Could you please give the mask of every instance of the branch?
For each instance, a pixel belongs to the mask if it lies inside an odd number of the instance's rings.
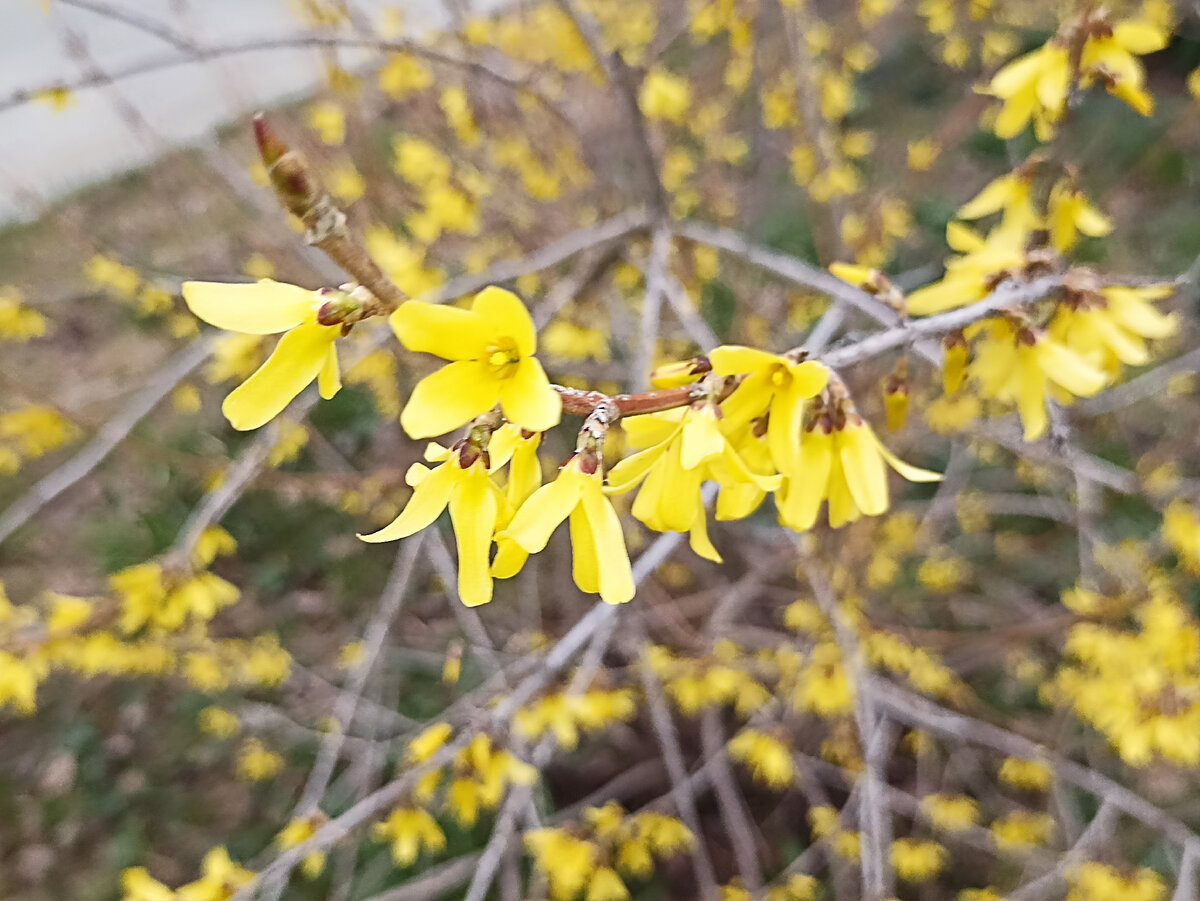
[[[108,421],[92,439],[66,463],[37,482],[24,494],[6,508],[0,516],[0,544],[54,499],[90,474],[153,408],[210,355],[217,338],[207,335],[197,339],[173,357],[136,392],[124,408]]]

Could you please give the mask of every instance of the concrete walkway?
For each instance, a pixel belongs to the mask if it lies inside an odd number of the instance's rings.
[[[174,146],[196,141],[222,122],[285,97],[308,93],[324,74],[319,50],[284,49],[252,52],[174,66],[121,80],[115,87],[99,87],[80,92],[71,106],[60,113],[39,102],[0,110],[0,221],[35,216],[42,204],[90,182],[139,165]],[[192,57],[165,39],[85,7],[101,6],[153,22],[202,46],[300,34],[304,28],[289,10],[288,0],[51,0],[48,16],[40,0],[0,0],[0,105],[15,91],[74,81],[98,69],[110,73],[151,60]],[[354,9],[378,22],[385,7],[403,8],[406,34],[417,36],[448,21],[443,0],[354,0]],[[119,109],[126,102],[147,125],[132,129]],[[344,66],[367,58],[363,53],[341,52]],[[74,58],[67,48],[75,41],[90,59]]]

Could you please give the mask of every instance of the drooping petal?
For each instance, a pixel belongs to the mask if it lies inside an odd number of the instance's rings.
[[[608,472],[608,492],[614,494],[622,493],[636,486],[646,475],[667,450],[673,435],[660,443],[631,455],[620,461]]]
[[[254,283],[234,284],[194,281],[183,282],[182,289],[184,300],[195,315],[206,322],[219,328],[249,334],[268,334],[291,330],[312,317],[316,295],[313,291],[268,279],[264,279]]]
[[[296,327],[282,337],[271,355],[256,372],[226,397],[221,410],[236,430],[248,430],[258,428],[275,417],[309,384],[316,378],[326,360],[332,344],[339,332],[337,326],[323,326],[314,322]]]
[[[515,370],[509,378],[499,380],[499,399],[503,413],[509,421],[530,431],[538,432],[547,431],[560,421],[562,406],[561,397],[551,386],[543,368],[538,360],[532,357],[523,357],[517,364]]]
[[[872,441],[870,428],[864,424],[856,426],[851,425],[836,433],[839,460],[847,487],[858,509],[868,515],[879,515],[887,510],[889,501],[886,469],[876,443]]]
[[[523,567],[530,554],[519,545],[505,535],[501,535],[496,538],[497,550],[490,569],[492,577],[498,579],[506,579],[516,575]]]
[[[492,338],[507,337],[515,341],[518,353],[523,357],[530,357],[536,350],[536,328],[529,313],[521,299],[511,292],[496,286],[488,286],[475,295],[471,310],[486,324]]]
[[[1024,89],[1035,81],[1043,62],[1038,51],[1033,51],[1015,59],[1001,68],[991,80],[989,90],[993,95],[1003,98],[1011,97],[1015,93]]]
[[[774,393],[769,371],[764,370],[747,375],[736,388],[720,405],[723,416],[723,427],[728,431],[735,431],[766,412],[771,403]]]
[[[860,511],[855,502],[841,460],[841,454],[833,454],[829,483],[828,508],[828,516],[830,527],[836,529],[840,528],[847,523],[860,519]]]
[[[582,487],[581,504],[593,537],[598,567],[599,592],[603,600],[611,604],[624,603],[632,599],[636,591],[632,575],[630,562],[619,518],[610,501],[603,494],[598,477],[593,477]]]
[[[493,408],[498,400],[499,390],[498,382],[486,364],[472,360],[463,360],[450,363],[418,382],[401,414],[400,423],[412,438],[434,437],[455,429]]]
[[[722,563],[723,559],[709,538],[707,530],[707,519],[704,509],[701,507],[689,531],[689,546],[698,556],[716,563]]]
[[[361,540],[371,543],[380,543],[407,537],[431,525],[448,505],[452,490],[462,474],[456,462],[450,461],[426,473],[416,486],[411,497],[400,515],[388,525],[373,533],[357,535]]]
[[[1172,315],[1164,314],[1150,304],[1150,300],[1165,296],[1173,291],[1173,286],[1158,286],[1161,290],[1153,293],[1145,289],[1114,286],[1101,289],[1109,302],[1112,316],[1121,326],[1146,338],[1159,339],[1171,336],[1178,330],[1178,320]]]
[[[469,470],[465,479],[458,483],[449,500],[449,510],[454,529],[458,551],[458,582],[460,598],[465,605],[472,607],[489,602],[492,597],[493,584],[489,569],[489,554],[497,516],[497,502],[485,469],[480,461]]]
[[[600,590],[600,562],[597,552],[595,539],[582,504],[578,504],[569,516],[569,526],[572,548],[572,572],[575,583],[583,591],[597,594]]]
[[[320,396],[327,400],[332,398],[339,392],[342,385],[335,340],[335,342],[330,344],[326,358],[318,375],[318,387]]]
[[[1017,349],[1017,376],[1018,382],[1017,403],[1018,411],[1024,427],[1024,437],[1026,441],[1035,441],[1041,438],[1048,426],[1048,415],[1046,410],[1045,387],[1045,379],[1037,360],[1036,348],[1020,345]]]
[[[389,321],[399,341],[410,351],[429,353],[450,361],[483,359],[493,337],[488,323],[474,312],[451,306],[413,301],[405,301],[389,316]]]
[[[833,456],[833,436],[818,428],[803,437],[797,476],[787,479],[778,503],[779,517],[782,524],[796,531],[806,531],[812,528],[817,519],[821,504],[829,490],[829,479]]]
[[[886,462],[890,466],[906,480],[914,482],[936,482],[943,480],[943,474],[921,468],[908,463],[897,456],[888,449],[878,437],[871,433],[880,454]]]
[[[795,378],[785,391],[776,395],[771,405],[771,414],[768,422],[767,437],[772,461],[780,472],[790,475],[797,474],[806,398],[811,396],[804,393],[805,386]]]
[[[522,505],[515,515],[504,533],[530,553],[538,553],[544,549],[552,533],[578,504],[584,475],[569,461],[562,469],[555,480],[537,489]]]
[[[971,220],[980,218],[999,211],[1009,204],[1014,193],[1014,176],[1007,175],[996,179],[986,185],[976,196],[959,208],[955,214],[957,218]]]

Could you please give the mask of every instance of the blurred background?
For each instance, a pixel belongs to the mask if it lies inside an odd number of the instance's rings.
[[[274,340],[213,335],[179,298],[182,281],[274,278],[316,289],[346,280],[275,203],[256,153],[248,116],[262,109],[284,140],[305,152],[383,267],[413,297],[451,285],[453,297],[493,281],[517,290],[534,312],[547,369],[558,383],[617,392],[639,387],[650,364],[687,358],[719,341],[783,350],[803,342],[831,306],[825,294],[690,238],[673,241],[666,301],[645,343],[647,271],[655,265],[644,210],[732,229],[754,247],[816,268],[849,260],[884,269],[906,290],[941,277],[948,223],[963,203],[1039,149],[1032,134],[996,138],[993,99],[978,91],[1005,61],[1043,44],[1075,4],[933,0],[891,3],[589,0],[577,4],[596,30],[583,35],[559,3],[479,0],[0,0],[0,326],[25,337],[0,344],[0,600],[49,620],[64,596],[89,599],[97,611],[132,567],[213,574],[235,590],[200,622],[133,648],[151,673],[103,657],[44,679],[31,716],[0,669],[0,877],[0,898],[158,901],[122,886],[122,871],[142,865],[168,886],[193,881],[216,845],[249,867],[262,865],[304,796],[392,569],[394,548],[366,547],[353,536],[392,520],[411,494],[403,475],[423,450],[397,424],[402,401],[430,366],[396,350],[381,322],[345,340],[345,390],[328,403],[307,396],[261,433],[235,433],[220,416],[220,400],[264,359]],[[888,433],[881,387],[897,360],[883,357],[845,374],[862,412],[905,460],[953,473],[949,490],[895,483],[892,515],[806,538],[871,628],[897,635],[954,705],[1110,774],[1194,825],[1200,802],[1193,770],[1168,760],[1135,767],[1047,687],[1073,665],[1067,635],[1094,612],[1060,602],[1080,577],[1081,531],[1114,573],[1185,570],[1157,535],[1170,498],[1196,495],[1196,268],[1200,245],[1200,25],[1193,7],[1180,3],[1170,46],[1143,58],[1156,109],[1144,117],[1097,87],[1077,105],[1052,150],[1115,225],[1111,237],[1084,237],[1068,258],[1139,285],[1194,274],[1166,304],[1184,326],[1155,351],[1186,360],[1133,394],[1079,405],[1071,434],[1109,480],[1084,493],[1059,448],[997,438],[1008,409],[946,402],[938,372],[914,368],[908,424]],[[570,578],[570,552],[562,536],[473,620],[455,600],[450,553],[422,558],[365,684],[321,808],[335,816],[403,770],[405,745],[423,724],[482,716],[496,671],[516,673],[591,608]],[[723,567],[676,550],[657,565],[634,601],[650,640],[709,667],[718,659],[709,617],[736,585],[744,610],[725,630],[749,673],[778,638],[821,645],[804,627],[809,586],[795,571],[796,546],[767,508],[745,522],[711,524]],[[970,886],[1022,884],[1055,867],[1097,808],[1096,798],[1031,777],[998,779],[1006,753],[935,740],[907,726],[896,733],[892,784],[915,793],[966,793],[1033,850],[1007,857],[977,834],[927,881],[901,884],[898,897],[938,901]],[[618,799],[630,810],[661,800],[668,783],[645,710],[617,719],[545,767],[540,810],[567,810],[639,763],[647,766]],[[321,876],[294,880],[285,898],[437,898],[433,888],[400,888],[486,847],[492,826],[441,815],[445,852],[402,868],[369,832],[338,847]],[[851,803],[846,780],[778,793],[737,772],[766,870],[777,876],[824,835],[811,812]],[[851,773],[861,766],[847,709],[799,712],[780,725],[798,750]],[[1109,834],[1097,857],[1175,878],[1178,849],[1142,823]],[[723,885],[738,873],[716,800],[704,794],[697,814]],[[635,898],[693,898],[690,868],[677,859],[637,886]],[[856,897],[853,854],[830,851],[819,866],[821,898]],[[636,641],[609,650],[601,687],[633,686]],[[825,321],[833,340],[857,340],[878,325],[851,310]],[[703,759],[698,721],[675,706],[689,767]],[[574,448],[567,428],[542,445],[547,474]],[[658,537],[626,516],[632,554]],[[1179,591],[1190,616],[1200,603],[1195,579]],[[916,677],[878,665],[898,682],[924,691]],[[600,67],[587,42],[598,39],[611,66]],[[1133,2],[1113,5],[1113,16],[1141,14]],[[460,898],[469,867],[445,891]],[[18,638],[19,612],[0,623]]]

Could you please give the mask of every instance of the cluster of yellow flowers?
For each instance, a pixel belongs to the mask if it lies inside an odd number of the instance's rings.
[[[1065,112],[1072,92],[1098,83],[1143,116],[1153,112],[1153,99],[1145,89],[1145,71],[1138,57],[1155,52],[1167,46],[1174,12],[1167,0],[1149,0],[1139,17],[1113,21],[1105,8],[1090,9],[1080,17],[1066,21],[1055,36],[1043,46],[1007,64],[991,80],[987,92],[1004,101],[993,125],[997,137],[1011,138],[1023,131],[1032,120],[1038,140],[1049,140]]]
[[[1072,627],[1066,642],[1067,660],[1044,690],[1050,700],[1070,705],[1079,717],[1105,735],[1127,763],[1143,767],[1158,758],[1189,766],[1200,765],[1200,626],[1162,574],[1148,572],[1144,599],[1120,598],[1107,599],[1078,588],[1063,598],[1065,603],[1082,616],[1120,616],[1131,611],[1137,626],[1125,627],[1121,622],[1083,621]]]
[[[28,405],[0,414],[0,475],[9,475],[17,472],[25,462],[39,458],[75,440],[79,435],[79,429],[54,408],[42,405]]]
[[[552,693],[520,709],[514,717],[513,723],[518,732],[529,739],[536,740],[548,732],[552,733],[559,748],[570,752],[577,747],[581,732],[596,732],[616,722],[630,721],[636,713],[636,697],[631,689],[596,689],[578,694],[563,692]]]
[[[585,808],[582,822],[569,827],[534,829],[525,834],[525,844],[537,870],[546,877],[552,901],[569,901],[581,897],[594,901],[625,901],[631,896],[625,880],[632,879],[645,880],[653,874],[655,860],[663,860],[689,848],[695,840],[691,833],[678,819],[649,811],[628,815],[619,804],[611,802],[600,808]]]

